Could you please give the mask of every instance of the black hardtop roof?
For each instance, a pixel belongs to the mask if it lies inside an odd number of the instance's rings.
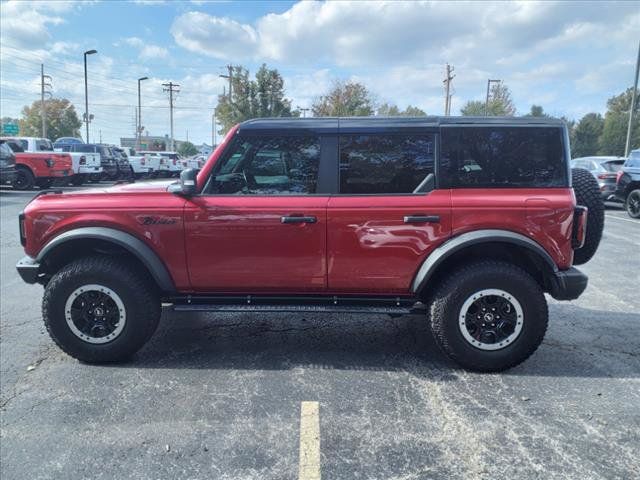
[[[321,117],[299,118],[286,117],[274,118],[260,118],[248,120],[240,124],[239,132],[279,131],[283,130],[330,131],[345,131],[361,129],[367,129],[383,130],[436,128],[442,125],[475,125],[479,126],[498,125],[508,125],[521,126],[532,125],[563,126],[565,122],[559,119],[543,117],[492,117],[450,116],[400,117],[384,117],[373,116],[369,117]]]

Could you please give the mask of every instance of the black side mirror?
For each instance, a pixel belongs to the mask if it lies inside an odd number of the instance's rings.
[[[197,170],[189,168],[182,171],[180,175],[180,194],[187,196],[191,196],[195,194],[197,189]]]

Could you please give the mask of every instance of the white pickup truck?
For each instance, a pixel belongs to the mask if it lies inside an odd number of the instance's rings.
[[[136,153],[134,149],[130,147],[116,147],[115,149],[126,156],[128,159],[136,179],[153,176],[152,175],[154,171],[154,167],[148,156],[141,152]]]
[[[68,147],[79,146],[83,144],[75,145],[68,144],[54,150],[58,152],[65,152],[69,153],[72,159],[72,166],[73,174],[70,179],[71,183],[75,185],[80,185],[88,180],[90,175],[101,175],[102,171],[100,154],[95,153],[83,152],[76,149],[71,149]],[[26,152],[33,152],[54,151],[53,145],[50,140],[45,138],[31,137],[14,137],[14,139],[22,148]]]
[[[153,172],[150,176],[153,178],[160,177],[167,177],[171,175],[169,164],[170,160],[160,155],[160,152],[152,151],[139,151],[138,154],[140,155],[144,155],[149,165],[153,168]]]

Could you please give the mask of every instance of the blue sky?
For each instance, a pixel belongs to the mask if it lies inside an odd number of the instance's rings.
[[[309,106],[314,98],[324,93],[337,78],[365,82],[379,102],[392,102],[403,108],[411,103],[434,115],[443,114],[444,95],[442,82],[447,61],[455,67],[453,114],[468,100],[483,98],[487,78],[500,78],[510,87],[519,113],[525,113],[533,103],[542,105],[548,113],[577,119],[588,111],[605,112],[606,100],[632,84],[640,31],[640,1],[614,2],[323,2],[89,1],[25,2],[3,1],[0,5],[0,104],[2,116],[18,116],[22,107],[39,97],[39,63],[53,79],[53,95],[71,99],[80,115],[84,110],[82,52],[92,48],[99,52],[89,58],[90,112],[95,115],[91,136],[96,140],[100,131],[104,141],[118,143],[121,136],[133,136],[138,77],[147,76],[151,79],[143,83],[143,123],[151,135],[162,135],[169,132],[168,98],[161,84],[170,80],[180,84],[174,123],[177,138],[211,143],[211,113],[226,81],[218,77],[226,63],[242,64],[254,72],[262,62],[279,69],[285,78],[285,89],[294,106]]]

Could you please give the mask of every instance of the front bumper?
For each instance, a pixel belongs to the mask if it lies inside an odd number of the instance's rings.
[[[574,266],[566,270],[555,272],[555,273],[551,280],[550,291],[551,296],[558,300],[573,300],[578,298],[583,293],[587,286],[588,282],[588,277]]]
[[[39,278],[40,263],[33,258],[29,256],[25,256],[16,263],[16,268],[20,276],[26,283],[33,284],[38,282]]]

